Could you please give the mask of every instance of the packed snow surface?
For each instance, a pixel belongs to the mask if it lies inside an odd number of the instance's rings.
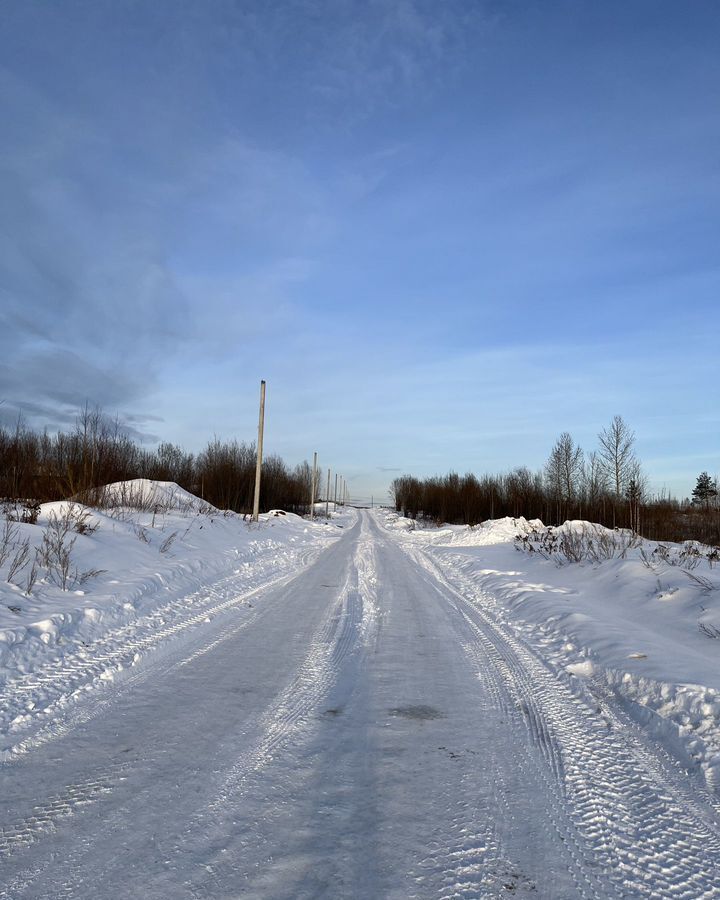
[[[16,549],[29,542],[28,562],[8,581],[0,581],[0,684],[4,688],[0,704],[0,755],[8,756],[24,745],[25,731],[40,719],[45,720],[57,704],[65,705],[101,680],[114,680],[179,632],[193,628],[243,602],[248,593],[279,578],[291,576],[341,533],[337,526],[318,518],[311,524],[298,516],[274,510],[253,523],[234,513],[220,511],[172,483],[140,479],[108,485],[103,494],[104,509],[91,509],[73,502],[44,503],[36,524],[9,523]],[[67,528],[62,544],[69,549],[69,572],[65,585],[56,565],[37,566],[37,580],[28,595],[27,586],[35,550],[41,550],[46,533],[56,534],[52,527]],[[17,550],[11,547],[0,574],[7,579],[10,563]]]
[[[22,575],[3,587],[3,668],[0,783],[0,898],[394,898],[720,898],[720,805],[716,788],[718,653],[715,567],[678,547],[657,548],[573,522],[550,534],[539,522],[504,520],[472,528],[425,528],[385,511],[345,511],[311,522],[275,510],[253,525],[161,485],[135,485],[133,506],[124,487],[104,511],[70,508],[81,529],[72,548],[72,573],[62,590],[62,572],[44,566],[28,595]],[[68,505],[44,507],[38,525],[21,525],[21,538],[40,548],[48,526],[67,519]]]
[[[462,579],[467,591],[481,598],[491,597],[520,633],[558,666],[580,678],[592,680],[597,690],[607,687],[690,767],[699,767],[711,788],[720,788],[720,563],[712,550],[698,545],[661,544],[583,521],[566,522],[557,528],[547,528],[538,520],[503,518],[476,526],[408,527],[409,520],[391,513],[384,516],[387,528],[412,535],[414,544],[425,547],[445,570]]]

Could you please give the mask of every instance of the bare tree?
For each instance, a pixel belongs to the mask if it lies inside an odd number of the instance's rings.
[[[564,431],[552,449],[545,468],[548,485],[556,503],[558,521],[568,512],[569,507],[575,500],[579,492],[583,470],[583,453],[580,447],[576,445],[571,435]]]
[[[599,437],[600,446],[598,454],[601,465],[606,474],[614,499],[613,525],[615,525],[616,512],[626,491],[631,474],[636,461],[633,450],[635,435],[621,416],[615,415],[609,427],[600,432]]]

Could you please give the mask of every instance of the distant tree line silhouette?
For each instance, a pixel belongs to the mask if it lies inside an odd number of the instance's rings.
[[[546,524],[559,524],[568,519],[585,519],[611,527],[630,528],[650,538],[663,541],[697,540],[720,546],[720,506],[717,481],[705,472],[699,475],[690,500],[678,500],[664,493],[650,497],[644,474],[634,452],[635,435],[621,417],[616,415],[608,427],[599,432],[597,449],[585,454],[567,431],[559,436],[541,472],[519,467],[506,474],[450,474],[421,479],[406,475],[392,481],[391,493],[396,509],[414,517],[422,516],[434,521],[474,525],[487,519],[509,516],[541,519]],[[131,438],[116,421],[109,420],[99,409],[83,409],[73,429],[54,433],[34,431],[19,420],[14,428],[0,427],[0,498],[25,498],[44,502],[72,497],[91,497],[93,490],[113,482],[142,478],[174,482],[220,509],[251,512],[257,450],[255,444],[214,438],[196,455],[166,441],[150,450]],[[301,514],[308,512],[312,470],[306,461],[291,468],[278,456],[270,455],[264,458],[260,509],[280,508]]]
[[[154,450],[145,448],[131,438],[117,422],[110,421],[99,409],[85,409],[79,416],[73,429],[52,434],[27,428],[20,420],[13,429],[0,427],[0,498],[28,498],[44,502],[72,497],[91,498],[95,489],[114,482],[142,478],[174,482],[217,507],[245,513],[252,510],[256,460],[256,444],[213,438],[199,454],[189,453],[171,443],[162,443]],[[279,456],[269,455],[264,458],[260,502],[262,510],[277,508],[302,514],[308,510],[312,471],[307,461],[291,469]]]
[[[489,519],[507,516],[541,520],[546,524],[559,524],[568,519],[585,519],[610,527],[629,528],[649,538],[662,541],[679,541],[691,539],[714,545],[720,544],[720,510],[717,481],[704,472],[699,476],[691,501],[674,499],[666,494],[649,496],[646,479],[634,451],[635,435],[621,416],[615,416],[609,426],[599,433],[597,449],[585,454],[567,431],[561,434],[551,451],[543,470],[534,472],[523,466],[501,475],[450,474],[421,479],[406,475],[392,481],[391,494],[397,510],[415,518],[420,516],[439,522],[474,525]]]

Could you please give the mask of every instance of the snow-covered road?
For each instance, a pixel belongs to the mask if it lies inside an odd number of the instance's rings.
[[[163,652],[144,658],[130,676],[64,710],[18,755],[0,768],[0,896],[8,898],[329,898],[496,897],[529,895],[543,898],[720,897],[720,821],[716,802],[608,698],[553,667],[499,617],[493,603],[465,585],[463,572],[385,530],[371,513],[361,512],[352,528],[297,576],[261,590],[246,602],[175,638]],[[232,597],[232,581],[225,580],[223,597]]]

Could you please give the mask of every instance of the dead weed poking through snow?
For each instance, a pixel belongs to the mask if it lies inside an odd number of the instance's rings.
[[[606,560],[626,557],[629,551],[642,545],[644,539],[633,532],[626,530],[612,530],[599,525],[584,523],[577,525],[566,523],[557,529],[550,525],[543,529],[533,528],[527,533],[518,534],[515,539],[515,546],[520,552],[537,553],[545,559],[552,559],[559,565],[574,563],[589,562],[595,564]]]

